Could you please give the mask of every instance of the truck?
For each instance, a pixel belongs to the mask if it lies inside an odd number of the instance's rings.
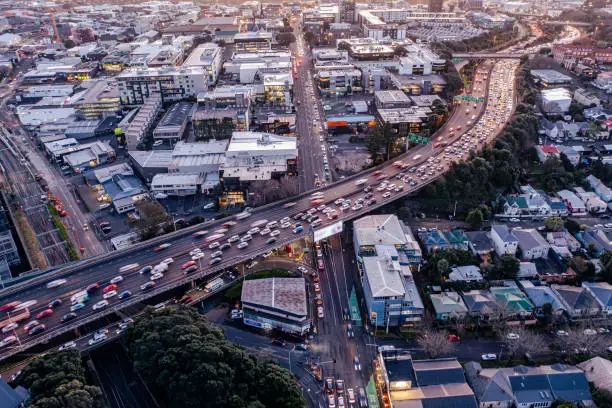
[[[12,323],[19,322],[30,318],[30,312],[28,308],[25,308],[17,313],[13,313],[7,316],[7,317],[0,321],[0,329]]]

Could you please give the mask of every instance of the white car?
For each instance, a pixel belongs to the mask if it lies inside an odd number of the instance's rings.
[[[382,195],[383,198],[387,198],[391,196],[391,192],[388,191],[386,192]]]
[[[19,327],[19,323],[15,322],[13,322],[2,328],[2,333],[6,333],[16,329]]]
[[[240,240],[240,236],[239,235],[235,235],[231,237],[226,241],[229,243],[233,243]]]
[[[510,218],[509,220],[510,222],[514,222],[515,223],[520,222],[520,219],[516,218]]]
[[[58,349],[59,351],[75,348],[77,345],[75,341],[69,341],[69,342],[62,344]]]
[[[194,261],[204,257],[206,255],[202,252],[198,252],[200,253],[196,253],[190,258]]]
[[[103,297],[104,299],[108,299],[117,295],[117,291],[115,289],[104,294]]]
[[[564,337],[570,336],[569,335],[569,333],[567,331],[563,330],[559,330],[556,332],[557,336]]]
[[[278,236],[280,233],[280,231],[279,230],[275,230],[271,232],[270,235],[272,237]]]
[[[490,354],[483,354],[481,355],[481,359],[484,361],[490,361],[497,360],[497,355],[493,353],[488,353]]]
[[[256,234],[260,232],[260,228],[259,227],[255,227],[250,229],[247,231],[247,234],[251,235]]]
[[[170,264],[174,262],[173,258],[168,258],[164,259],[161,263],[168,264]]]
[[[156,273],[155,273],[150,276],[150,280],[153,281],[161,279],[164,275],[160,272]]]
[[[265,228],[258,233],[262,236],[264,236],[270,233],[272,231],[268,228]]]
[[[13,336],[10,336],[0,341],[0,348],[3,347],[4,347],[17,341],[17,337]]]
[[[283,229],[289,228],[292,225],[288,222],[284,222],[286,223],[283,223],[279,226]]]
[[[238,250],[239,249],[243,249],[247,247],[248,247],[248,242],[244,241],[243,241],[241,242],[237,245]]]
[[[48,283],[47,283],[46,287],[48,288],[52,288],[57,287],[67,282],[67,280],[65,279],[56,279],[58,280],[54,280]]]
[[[199,248],[196,248],[189,252],[190,257],[191,256],[193,256],[197,254],[202,252],[203,251]]]
[[[287,223],[290,222],[290,218],[289,217],[285,217],[283,218],[278,222],[281,224]]]
[[[518,334],[514,333],[508,333],[506,336],[507,339],[510,340],[517,340],[521,337]]]
[[[111,285],[112,284],[116,284],[124,280],[123,276],[119,275],[110,280]]]
[[[103,308],[105,307],[110,303],[106,300],[103,300],[98,302],[93,306],[93,310],[98,310]]]
[[[105,339],[106,341],[106,335],[101,335],[103,336],[98,336],[93,338],[89,340],[88,344],[91,346],[104,341]]]
[[[246,242],[251,240],[252,238],[253,237],[249,234],[247,234],[240,238],[241,243],[242,242]]]

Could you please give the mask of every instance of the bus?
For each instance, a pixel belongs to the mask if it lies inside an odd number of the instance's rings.
[[[134,263],[123,266],[119,270],[120,273],[126,272],[137,269],[140,265],[137,263]]]
[[[4,319],[0,321],[0,329],[12,323],[13,323],[28,319],[30,318],[30,313],[28,308],[26,308],[16,313],[12,313],[9,315]]]
[[[204,290],[209,293],[214,291],[218,289],[224,285],[224,282],[222,278],[217,278],[213,280],[206,284]]]

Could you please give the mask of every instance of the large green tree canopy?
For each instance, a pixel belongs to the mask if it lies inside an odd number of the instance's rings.
[[[193,309],[181,308],[144,313],[126,333],[125,339],[136,368],[166,407],[189,408],[257,408],[261,407],[288,408],[300,408],[306,405],[297,386],[296,379],[285,369],[270,361],[262,361],[226,339],[222,330],[210,324]]]

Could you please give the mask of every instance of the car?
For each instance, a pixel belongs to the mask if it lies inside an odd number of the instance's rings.
[[[277,338],[273,338],[271,342],[276,345],[283,347],[286,347],[287,344],[286,343],[284,340]]]
[[[48,283],[47,283],[46,287],[48,288],[52,288],[60,286],[66,283],[68,281],[65,279],[56,279],[58,280],[54,280]]]
[[[198,271],[198,266],[194,265],[187,268],[183,271],[184,274],[188,274],[196,271],[197,269]]]
[[[193,256],[197,254],[202,253],[202,250],[199,248],[195,248],[188,253],[190,254],[188,255]]]
[[[75,348],[77,345],[75,341],[69,341],[69,342],[62,344],[58,349],[58,351],[61,351],[73,348]]]
[[[45,309],[36,315],[37,320],[38,319],[41,319],[52,315],[53,314],[53,310],[51,309]]]
[[[252,228],[247,231],[247,235],[252,235],[256,234],[260,232],[260,228],[259,227],[255,227],[253,228]]]
[[[103,293],[107,293],[111,291],[114,291],[117,287],[117,285],[115,284],[110,284],[103,289]]]
[[[223,252],[219,250],[220,251],[213,252],[210,256],[210,258],[214,258],[221,257],[223,256]]]
[[[387,198],[391,196],[391,192],[388,191],[386,192],[382,195],[383,198]]]
[[[164,243],[154,248],[154,251],[161,251],[165,249],[166,249],[172,245],[168,243]]]
[[[359,388],[359,402],[360,408],[367,408],[368,406],[366,393],[364,389],[365,388]]]
[[[215,207],[215,203],[213,202],[205,204],[202,208],[205,210],[213,209]]]
[[[85,307],[85,304],[82,302],[78,302],[80,303],[77,303],[72,306],[71,305],[70,311],[73,312],[77,311]]]
[[[148,273],[152,271],[153,267],[152,268],[151,264],[140,269],[139,272],[141,274]]]
[[[97,291],[99,289],[99,285],[98,283],[95,283],[88,285],[86,288],[87,293],[91,293]]]
[[[593,329],[588,329],[588,328],[584,330],[583,329],[583,334],[589,336],[596,335],[597,333],[597,331]]]
[[[163,273],[159,272],[155,273],[154,273],[150,276],[150,280],[153,281],[161,279],[164,276]]]
[[[124,280],[123,276],[119,275],[110,280],[110,283],[116,285],[118,283],[123,281]]]
[[[334,391],[335,383],[333,377],[327,377],[325,380],[325,387],[327,392],[329,393],[333,393]]]
[[[157,284],[153,281],[149,281],[141,285],[140,288],[141,290],[146,291],[152,289]]]
[[[516,218],[510,218],[509,220],[510,222],[514,222],[515,223],[520,222],[520,219]]]
[[[193,260],[191,260],[181,265],[182,270],[183,269],[186,269],[194,265],[196,265],[196,262]]]
[[[120,299],[124,299],[130,296],[131,296],[132,292],[128,290],[125,291],[119,294],[118,298]]]
[[[161,263],[167,264],[168,265],[173,263],[174,261],[174,259],[170,257],[171,258],[168,258],[164,259]]]
[[[13,301],[13,302],[8,303],[0,307],[0,312],[3,311],[8,311],[13,309],[21,305],[21,302],[17,301]]]
[[[238,250],[239,249],[243,249],[247,247],[248,247],[248,242],[244,241],[243,241],[241,242],[237,245]]]
[[[102,342],[106,340],[106,335],[101,336],[95,337],[89,340],[88,343],[91,347],[92,346],[98,343]]]
[[[247,233],[248,234],[246,234],[240,238],[241,243],[242,242],[246,242],[252,240],[252,235],[251,235]]]
[[[7,346],[18,341],[16,336],[9,336],[0,341],[0,348],[3,347]]]
[[[222,260],[222,258],[215,258],[210,261],[209,260],[209,265],[214,265],[221,262]]]
[[[254,266],[258,264],[258,261],[254,260],[250,262],[245,265],[246,268],[249,269],[253,268]]]
[[[303,231],[303,227],[301,226],[299,226],[293,229],[293,233],[296,234],[301,233]]]
[[[64,323],[74,319],[77,317],[77,314],[73,312],[69,312],[71,313],[64,314],[60,320],[61,323]]]
[[[273,244],[278,241],[277,240],[277,239],[273,237],[269,238],[266,242],[266,244],[271,245],[269,244]]]
[[[336,382],[336,391],[338,394],[342,394],[344,391],[344,381],[341,379],[337,379]]]
[[[223,251],[227,249],[231,248],[231,244],[229,243],[225,243],[221,245],[220,245],[218,249],[221,251]]]
[[[448,341],[451,342],[460,342],[460,337],[458,335],[454,334],[449,334],[447,338]]]
[[[322,318],[321,319],[325,317],[324,312],[324,308],[322,306],[318,306],[317,309],[317,314],[318,318]]]
[[[313,287],[315,292],[320,292],[321,290],[320,284],[318,283],[313,283]]]
[[[46,329],[46,326],[43,324],[38,324],[40,325],[35,326],[28,331],[28,335],[31,336],[36,335],[36,334],[40,333]]]
[[[196,252],[191,258],[192,261],[195,261],[204,257],[206,255],[202,252]],[[219,244],[218,248],[220,246]]]
[[[62,304],[62,300],[60,299],[55,299],[48,304],[48,308],[51,309],[52,309],[61,305]]]
[[[506,339],[509,340],[519,340],[520,336],[518,334],[514,333],[509,333],[506,335]]]
[[[610,330],[606,328],[602,327],[601,327],[597,329],[598,333],[603,334],[609,334],[610,332]]]
[[[258,233],[262,236],[264,236],[270,233],[272,231],[268,228],[265,228]]]
[[[215,249],[219,247],[220,245],[220,243],[216,241],[212,243],[207,247],[212,250],[213,249]],[[194,255],[194,256],[198,256],[196,255],[198,254]]]
[[[356,371],[361,371],[361,367],[359,359],[357,356],[354,356],[353,363],[355,372]]]
[[[333,394],[329,394],[328,397],[328,408],[336,408],[335,397]]]
[[[563,330],[559,330],[556,332],[557,336],[564,337],[570,336],[569,335],[569,333],[567,331]]]
[[[347,389],[347,396],[349,404],[353,404],[356,403],[356,399],[354,390],[352,388],[348,388],[350,389]]]
[[[98,302],[93,306],[93,310],[98,310],[103,308],[107,306],[108,306],[109,303],[108,300],[103,300]]]
[[[115,290],[113,290],[108,292],[103,295],[103,299],[108,299],[117,295],[117,291]]]
[[[487,354],[483,354],[481,355],[481,359],[484,361],[492,361],[497,360],[497,355],[493,353],[489,353]]]

